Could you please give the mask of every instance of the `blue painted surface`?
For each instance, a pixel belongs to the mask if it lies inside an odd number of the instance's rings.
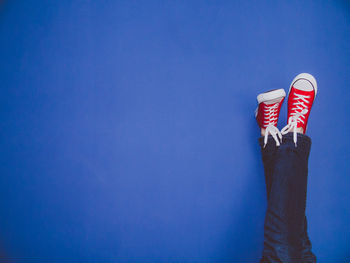
[[[262,164],[257,143],[258,129],[253,117],[257,93],[274,88],[288,88],[293,77],[300,72],[309,72],[318,79],[319,91],[310,119],[308,133],[313,140],[309,166],[309,188],[307,209],[310,236],[319,262],[350,262],[349,163],[350,4],[346,1],[80,1],[27,1],[10,1],[2,7],[0,22],[0,72],[1,82],[0,111],[1,116],[0,157],[1,243],[14,262],[102,262],[142,263],[173,262],[191,263],[220,262],[258,262],[262,247],[263,223],[266,204]],[[283,107],[279,127],[285,126],[287,110]]]

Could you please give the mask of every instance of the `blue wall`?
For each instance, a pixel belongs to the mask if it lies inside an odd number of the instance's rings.
[[[3,249],[16,262],[39,263],[88,262],[155,263],[159,262],[204,263],[228,262],[243,263],[258,262],[262,247],[264,213],[266,207],[264,177],[257,140],[259,133],[253,115],[256,105],[256,94],[274,88],[288,88],[293,77],[300,72],[309,72],[318,79],[319,91],[310,119],[308,134],[314,139],[309,164],[309,186],[307,210],[314,249],[320,262],[350,263],[350,171],[349,167],[350,31],[350,3],[346,1],[127,1],[110,1],[72,0],[50,1],[18,0],[5,3],[0,13],[0,86],[0,135],[0,238]],[[286,110],[284,106],[279,124],[280,128],[286,124]]]

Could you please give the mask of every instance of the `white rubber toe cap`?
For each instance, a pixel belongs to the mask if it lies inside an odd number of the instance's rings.
[[[293,86],[297,89],[305,91],[312,91],[314,88],[315,92],[315,96],[317,93],[317,84],[316,80],[311,74],[307,73],[301,73],[294,78],[290,86],[289,92],[292,86]]]
[[[286,96],[284,89],[277,89],[264,93],[262,93],[257,96],[257,100],[259,104],[262,102],[267,103],[265,102],[277,100]]]

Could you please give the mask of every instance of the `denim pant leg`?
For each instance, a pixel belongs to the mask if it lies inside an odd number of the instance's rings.
[[[316,258],[311,251],[311,243],[307,234],[307,224],[305,214],[308,166],[308,159],[311,143],[310,138],[302,134],[298,134],[298,138],[297,147],[295,147],[292,134],[288,134],[283,137],[283,141],[280,147],[277,147],[271,135],[265,148],[263,146],[263,137],[259,140],[261,145],[265,174],[268,204],[265,221],[264,244],[263,256],[260,262],[281,262],[285,263],[292,262],[302,263],[316,262]]]

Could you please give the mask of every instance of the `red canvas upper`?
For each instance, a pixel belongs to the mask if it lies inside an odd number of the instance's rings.
[[[312,105],[315,97],[315,90],[309,91],[305,91],[297,89],[293,87],[291,87],[288,100],[288,119],[292,117],[297,117],[297,128],[303,128],[304,134],[306,131],[307,123]],[[302,114],[303,112],[304,110],[304,114]]]
[[[262,128],[265,128],[270,124],[276,127],[277,125],[278,119],[280,112],[281,107],[284,100],[282,97],[281,101],[271,104],[264,104],[266,103],[262,102],[259,104],[256,118],[259,126]]]

